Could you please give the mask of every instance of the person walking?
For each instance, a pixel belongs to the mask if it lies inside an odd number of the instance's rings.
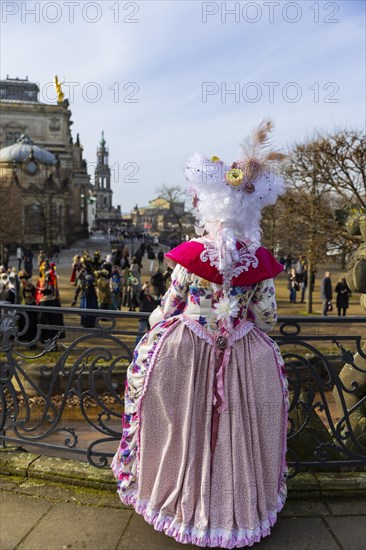
[[[296,293],[299,288],[299,284],[297,281],[296,276],[296,272],[294,268],[291,268],[289,273],[288,276],[288,286],[289,292],[290,290],[289,297],[290,303],[296,303]]]
[[[18,263],[18,271],[20,271],[22,266],[23,258],[24,260],[24,255],[22,247],[19,245],[18,245],[16,250],[16,254]]]
[[[349,306],[349,299],[351,295],[351,291],[348,286],[345,277],[341,277],[338,282],[335,288],[335,291],[337,295],[336,301],[336,305],[338,313],[338,316],[342,316],[346,316],[346,311]]]
[[[32,277],[33,273],[33,258],[34,256],[32,251],[31,248],[26,248],[24,252],[24,269],[27,273],[30,279]]]
[[[324,276],[321,283],[321,289],[322,311],[322,315],[327,316],[329,311],[332,311],[333,307],[331,302],[333,296],[332,289],[331,276],[331,272],[327,271]]]
[[[162,273],[164,270],[164,253],[162,249],[160,249],[157,256],[158,262],[158,267],[161,271]]]
[[[7,272],[9,265],[9,250],[8,246],[4,246],[2,254],[2,258],[0,261],[0,262],[4,267]]]
[[[171,285],[158,307],[150,315],[150,329],[139,342],[127,371],[121,443],[111,463],[118,485],[118,493],[123,503],[132,506],[150,525],[179,542],[203,547],[240,548],[252,545],[269,534],[286,499],[286,441],[289,401],[283,360],[277,346],[268,335],[276,323],[276,304],[273,278],[284,269],[268,250],[260,246],[260,210],[264,205],[273,204],[284,187],[283,179],[273,173],[270,160],[282,158],[269,148],[263,147],[272,124],[267,120],[256,132],[254,139],[229,171],[222,160],[196,154],[187,163],[185,173],[197,212],[197,224],[206,234],[184,243],[166,254],[166,260],[174,268]]]
[[[112,269],[112,274],[110,280],[111,293],[112,293],[113,308],[116,310],[120,310],[122,305],[123,297],[123,289],[122,276],[120,272],[120,269],[118,265],[114,265]]]
[[[306,263],[303,267],[303,270],[301,284],[301,303],[303,303],[305,302],[307,286],[308,284],[308,267]]]
[[[123,305],[126,306],[127,302],[127,291],[129,272],[130,270],[129,251],[127,247],[124,247],[122,251],[121,266],[122,271],[123,299]]]
[[[152,274],[154,270],[154,262],[156,258],[156,256],[154,250],[151,248],[148,253],[149,267],[150,274]]]
[[[10,287],[14,289],[15,295],[15,302],[16,304],[20,304],[22,299],[21,294],[21,290],[20,281],[18,275],[17,269],[14,267],[9,270],[9,275]]]
[[[291,254],[287,254],[285,260],[285,262],[284,267],[286,272],[289,272],[291,270],[292,264],[292,256]]]
[[[90,309],[98,310],[98,301],[95,286],[95,280],[92,271],[92,267],[89,261],[87,261],[81,270],[78,275],[76,288],[71,306],[75,306],[80,294],[80,308],[87,310]],[[85,313],[81,317],[80,321],[82,326],[86,328],[94,328],[96,319],[95,315],[89,315]]]

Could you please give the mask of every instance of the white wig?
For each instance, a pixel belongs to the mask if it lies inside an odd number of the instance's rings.
[[[208,233],[214,234],[219,230],[230,234],[236,240],[248,240],[260,244],[260,220],[262,208],[267,205],[274,204],[278,196],[284,189],[284,181],[274,170],[275,165],[286,158],[284,155],[270,149],[267,137],[273,126],[271,121],[265,119],[243,146],[242,156],[229,167],[217,157],[210,159],[204,155],[196,153],[188,161],[185,168],[185,176],[189,183],[188,191],[197,199],[196,217],[199,226]]]

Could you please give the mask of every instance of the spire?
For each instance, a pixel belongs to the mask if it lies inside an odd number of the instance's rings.
[[[104,131],[102,128],[101,135],[101,136],[97,150],[98,165],[99,164],[104,165],[108,165],[108,149],[106,146],[106,141],[104,137]]]
[[[102,148],[103,147],[104,148],[106,144],[106,142],[104,136],[104,130],[102,129],[100,144]]]

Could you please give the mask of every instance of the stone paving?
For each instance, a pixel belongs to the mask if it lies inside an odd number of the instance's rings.
[[[99,550],[154,550],[193,549],[198,547],[179,544],[175,540],[156,531],[131,509],[122,505],[117,495],[109,490],[95,489],[52,482],[47,480],[2,475],[0,479],[0,550],[74,550],[78,549]],[[366,498],[342,499],[312,499],[304,497],[288,501],[270,535],[253,547],[259,550],[294,550],[364,550],[366,546]]]

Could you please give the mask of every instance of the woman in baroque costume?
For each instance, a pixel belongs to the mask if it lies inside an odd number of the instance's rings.
[[[187,163],[185,171],[196,212],[198,237],[166,253],[166,261],[173,267],[172,282],[160,305],[150,316],[150,329],[137,346],[127,374],[122,440],[112,462],[112,469],[118,481],[118,492],[122,501],[132,506],[155,528],[182,543],[189,543],[202,547],[239,548],[252,545],[268,534],[286,500],[286,444],[288,393],[282,358],[276,345],[267,334],[276,324],[276,304],[273,278],[284,269],[266,248],[261,247],[259,224],[261,207],[274,202],[283,189],[283,179],[272,169],[286,157],[270,148],[268,136],[274,125],[265,119],[244,145],[240,159],[228,166],[218,158],[195,154]]]

